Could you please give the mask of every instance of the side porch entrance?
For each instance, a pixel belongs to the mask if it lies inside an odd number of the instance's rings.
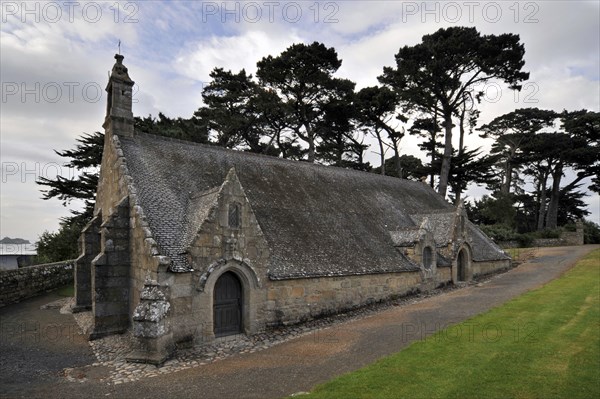
[[[242,332],[242,287],[239,278],[232,272],[226,272],[219,277],[215,285],[214,291],[213,310],[214,337],[218,337],[240,333]]]

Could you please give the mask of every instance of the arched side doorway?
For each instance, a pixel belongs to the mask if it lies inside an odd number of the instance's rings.
[[[467,277],[468,256],[465,249],[464,248],[459,251],[457,258],[457,281],[466,281]]]
[[[423,250],[422,261],[424,268],[428,271],[432,269],[433,263],[433,252],[430,246],[426,246]]]
[[[234,334],[242,332],[242,325],[243,293],[241,281],[234,272],[228,271],[219,276],[214,288],[213,307],[214,336],[217,337]]]

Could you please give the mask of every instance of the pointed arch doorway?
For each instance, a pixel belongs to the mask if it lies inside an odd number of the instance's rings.
[[[213,302],[213,313],[214,335],[218,337],[240,333],[242,332],[242,317],[243,295],[242,285],[240,280],[235,273],[229,271],[224,273],[220,276],[215,284]]]
[[[457,280],[460,281],[466,281],[466,272],[467,268],[468,256],[466,253],[464,248],[459,251],[457,258]]]

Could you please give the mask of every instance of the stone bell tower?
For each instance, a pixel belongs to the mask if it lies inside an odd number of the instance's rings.
[[[132,88],[134,84],[128,74],[128,69],[123,64],[124,55],[116,54],[115,56],[116,62],[113,67],[106,90],[108,94],[106,115],[103,127],[108,138],[114,134],[125,137],[133,137],[134,133],[134,120],[132,110]]]

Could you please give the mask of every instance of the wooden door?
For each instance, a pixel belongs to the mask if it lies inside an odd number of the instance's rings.
[[[467,261],[466,256],[464,252],[464,249],[461,249],[458,255],[457,262],[457,280],[460,281],[465,281],[466,279],[466,266]]]
[[[227,272],[220,276],[215,285],[214,292],[214,316],[213,320],[214,324],[214,333],[216,337],[239,333],[242,331],[242,292],[240,280],[233,272]]]

